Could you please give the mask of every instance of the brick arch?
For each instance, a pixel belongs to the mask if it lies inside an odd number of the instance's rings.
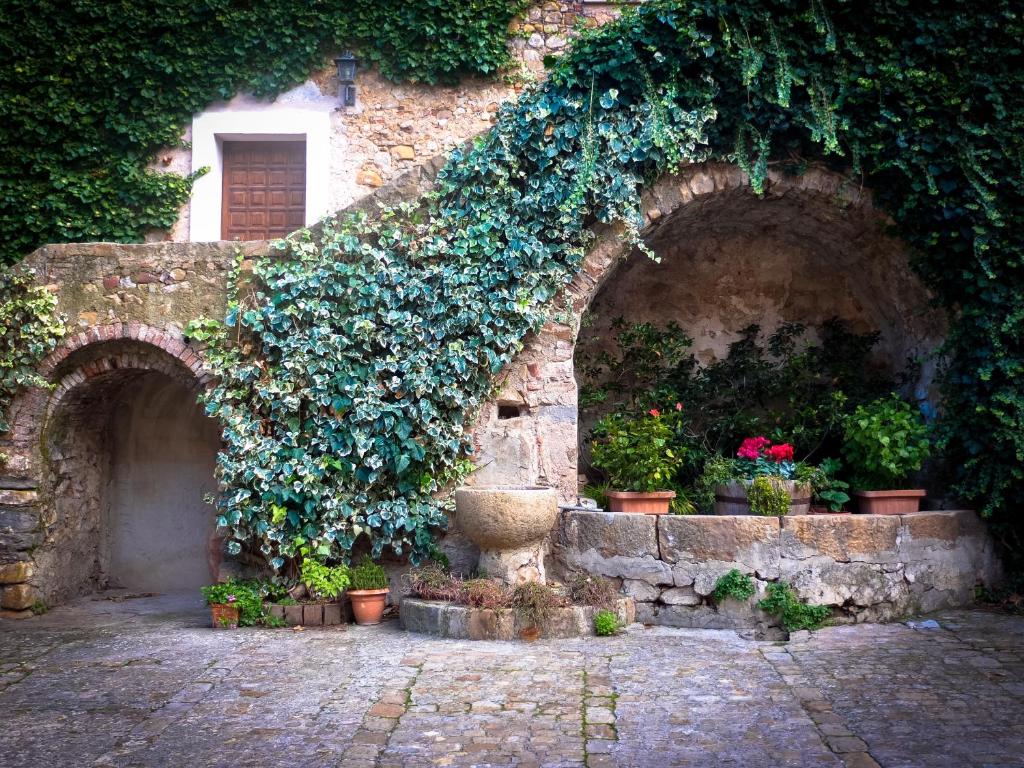
[[[564,503],[576,503],[578,475],[578,392],[573,359],[582,318],[601,288],[635,250],[625,235],[624,224],[597,225],[581,269],[567,287],[562,304],[549,313],[550,319],[538,334],[527,339],[523,350],[504,375],[496,397],[483,409],[474,430],[477,470],[470,482],[481,484],[535,484],[556,486]],[[684,220],[694,226],[701,226],[705,212],[710,222],[718,214],[716,207],[723,199],[756,204],[747,175],[735,165],[708,163],[689,166],[661,177],[640,196],[644,222],[639,235],[645,242],[655,240],[660,232]],[[797,198],[812,201],[822,210],[838,212],[856,228],[880,228],[887,219],[873,208],[870,192],[843,175],[814,166],[799,176],[770,170],[763,199]]]
[[[68,335],[38,366],[39,373],[53,386],[52,390],[36,388],[21,392],[11,405],[10,435],[16,445],[35,441],[48,421],[71,392],[85,382],[102,376],[109,379],[114,371],[158,371],[196,389],[207,386],[214,376],[206,367],[201,350],[185,342],[180,332],[159,329],[142,323],[131,321],[99,325]]]

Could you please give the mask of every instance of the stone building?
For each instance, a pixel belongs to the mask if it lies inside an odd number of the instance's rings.
[[[195,394],[208,380],[201,353],[183,340],[182,329],[191,319],[223,312],[228,274],[238,249],[250,256],[266,251],[266,240],[353,205],[372,211],[374,200],[411,199],[429,187],[446,151],[488,128],[501,101],[515,97],[515,84],[469,80],[456,87],[396,85],[367,70],[358,73],[356,106],[339,108],[334,70],[325,68],[269,104],[241,95],[195,116],[186,134],[192,149],[170,151],[155,160],[158,167],[185,172],[209,166],[171,233],[153,233],[149,244],[93,244],[44,246],[26,259],[43,284],[53,288],[71,331],[40,369],[55,387],[21,393],[12,408],[12,429],[0,442],[9,459],[0,476],[0,575],[3,609],[22,614],[38,599],[50,605],[108,585],[152,591],[195,587],[210,580],[220,561],[205,493],[211,491],[219,431],[195,403]],[[870,193],[833,174],[813,169],[799,178],[775,176],[764,199],[752,195],[737,168],[708,164],[663,177],[644,195],[645,242],[664,257],[659,265],[625,246],[617,228],[603,227],[569,293],[572,303],[529,342],[476,424],[477,483],[554,485],[567,503],[577,498],[579,440],[574,355],[579,334],[601,335],[614,314],[634,319],[675,319],[691,333],[705,357],[719,354],[735,332],[753,320],[814,322],[838,314],[859,330],[881,330],[883,355],[892,361],[934,346],[942,335],[942,321],[928,310],[928,294],[908,268],[906,249],[886,233],[886,222],[871,206]],[[607,3],[542,2],[529,9],[512,44],[524,76],[538,76],[543,55],[562,51],[578,21],[598,21],[612,13]],[[445,543],[454,560],[474,557],[456,530]],[[930,375],[926,369],[920,385],[927,392]]]

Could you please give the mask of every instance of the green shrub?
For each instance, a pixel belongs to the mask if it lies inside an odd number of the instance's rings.
[[[609,610],[600,610],[595,613],[593,620],[594,628],[596,636],[610,636],[616,634],[622,626],[617,615],[613,612]]]
[[[910,473],[919,469],[930,452],[928,429],[920,412],[893,394],[859,407],[843,421],[844,437],[843,452],[853,474],[855,486],[862,489],[893,489],[906,481]]]
[[[783,480],[769,476],[758,476],[751,481],[747,491],[747,496],[752,513],[760,515],[782,517],[789,511],[791,496]]]
[[[384,568],[365,556],[360,563],[351,569],[350,579],[351,583],[350,590],[374,590],[389,588],[389,579]]]
[[[778,616],[782,627],[789,632],[801,630],[812,630],[820,628],[831,615],[831,609],[827,606],[808,605],[800,601],[791,587],[784,582],[768,584],[766,597],[758,602],[758,608],[768,613]]]
[[[604,418],[595,426],[594,433],[596,438],[591,445],[591,454],[594,465],[604,471],[612,488],[619,491],[649,492],[670,489],[675,481],[675,473],[681,461],[669,444],[673,433],[655,408],[648,413],[636,418],[627,418],[620,414],[612,414]]]
[[[712,596],[716,602],[720,602],[727,598],[731,598],[741,601],[746,601],[755,594],[756,590],[754,582],[750,576],[742,573],[737,569],[732,569],[717,580]]]
[[[349,570],[345,565],[327,566],[312,558],[307,557],[302,561],[301,580],[313,598],[321,600],[334,600],[349,586],[350,580]]]

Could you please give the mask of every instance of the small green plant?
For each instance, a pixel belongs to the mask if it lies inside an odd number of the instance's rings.
[[[547,585],[537,582],[525,582],[512,588],[511,606],[527,626],[542,628],[556,609],[565,605],[565,600]]]
[[[791,499],[790,493],[785,484],[780,478],[764,475],[753,478],[747,491],[747,496],[752,513],[764,516],[773,516],[780,517],[786,515],[789,510]]]
[[[345,565],[327,566],[312,558],[307,557],[303,559],[301,573],[301,580],[313,598],[321,600],[334,600],[349,586],[350,580],[349,570]]]
[[[732,569],[717,580],[712,596],[716,602],[720,602],[727,598],[731,598],[741,601],[746,601],[755,594],[756,590],[754,582],[750,576],[742,573],[737,569]]]
[[[600,610],[595,613],[593,621],[595,634],[602,637],[611,636],[617,633],[621,627],[621,623],[617,615],[613,612],[609,610]]]
[[[803,465],[799,466],[796,473],[796,479],[811,486],[814,499],[818,501],[825,506],[832,512],[840,512],[850,499],[848,492],[849,484],[835,477],[841,467],[841,462],[836,459],[824,459],[819,466]]]
[[[259,583],[253,582],[231,580],[226,582],[203,586],[200,591],[209,605],[221,604],[234,605],[239,608],[239,626],[253,626],[263,622],[265,616],[263,605],[263,592]]]
[[[790,585],[784,582],[768,584],[766,597],[758,602],[758,608],[768,613],[778,616],[782,627],[789,632],[801,630],[812,630],[821,628],[832,613],[828,606],[809,605],[800,601]]]
[[[898,487],[913,472],[919,469],[930,453],[927,425],[919,412],[895,394],[860,406],[843,421],[844,433],[843,453],[850,467],[856,489],[888,489]]]
[[[621,491],[650,492],[672,488],[675,472],[682,462],[670,445],[672,431],[657,409],[652,409],[640,418],[630,418],[618,413],[611,414],[600,420],[594,429],[595,439],[592,443],[592,463],[606,474],[612,487]]]
[[[42,599],[36,599],[31,605],[29,609],[36,616],[42,615],[48,612],[48,607]]]
[[[364,557],[360,563],[351,569],[351,590],[372,590],[385,589],[389,587],[389,580],[385,569],[372,561],[369,557]]]

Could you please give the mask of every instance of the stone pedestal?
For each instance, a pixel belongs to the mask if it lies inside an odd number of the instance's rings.
[[[543,558],[546,538],[556,520],[558,508],[557,492],[553,489],[538,487],[482,486],[458,488],[455,493],[457,519],[459,527],[480,550],[479,568],[490,576],[512,585],[531,581],[545,582],[545,572]]]

